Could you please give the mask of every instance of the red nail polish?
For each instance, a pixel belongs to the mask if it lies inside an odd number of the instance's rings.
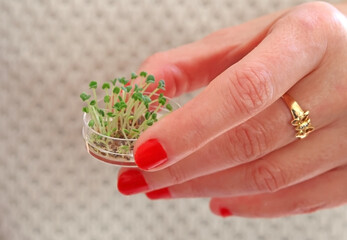
[[[170,192],[168,188],[161,188],[163,189],[156,190],[149,192],[146,193],[147,197],[152,200],[161,199],[168,199],[172,197]]]
[[[222,208],[219,209],[219,212],[220,216],[224,217],[228,217],[233,215],[231,211],[227,208],[222,207]]]
[[[129,195],[139,193],[148,190],[148,185],[145,180],[143,176],[139,171],[135,170],[129,170],[120,174],[117,185],[118,189],[121,193],[125,195]]]
[[[134,158],[135,156],[135,161],[139,168],[146,170],[148,170],[156,167],[166,162],[167,160],[167,155],[164,149],[158,141],[157,139],[150,139],[144,143],[137,149]]]

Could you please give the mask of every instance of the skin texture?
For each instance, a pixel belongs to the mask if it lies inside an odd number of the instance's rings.
[[[347,35],[346,4],[334,6],[321,2],[312,2],[260,18],[238,26],[220,30],[199,41],[149,57],[140,68],[155,75],[157,80],[165,78],[167,85],[165,94],[171,97],[205,86],[204,91],[180,109],[167,116],[141,135],[135,146],[135,160],[142,169],[133,170],[142,175],[146,185],[136,189],[136,184],[128,177],[126,168],[120,169],[119,178],[128,179],[118,184],[119,190],[126,195],[146,192],[150,199],[211,197],[210,207],[213,213],[223,217],[231,216],[258,217],[278,217],[315,211],[319,209],[334,207],[347,203],[347,94]],[[296,140],[294,128],[290,124],[292,116],[280,96],[287,92],[306,110],[310,110],[310,118],[316,130],[303,140]],[[154,151],[147,151],[148,141],[160,144],[150,149],[165,149],[159,155]]]

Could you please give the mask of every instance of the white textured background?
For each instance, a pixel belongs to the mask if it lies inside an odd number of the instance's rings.
[[[85,90],[90,80],[103,81],[135,71],[141,61],[153,53],[196,40],[217,29],[237,24],[263,14],[299,3],[304,1],[248,0],[244,1],[230,0],[189,0],[162,1],[158,0],[52,1],[44,0],[38,1],[0,0],[0,240],[47,240],[62,239],[97,240],[102,239],[143,240],[182,240],[229,239],[324,240],[347,239],[347,206],[308,215],[269,220],[232,218],[225,220],[214,216],[209,212],[207,199],[198,199],[150,202],[145,196],[127,197],[121,196],[116,189],[116,178],[117,168],[103,164],[93,159],[85,152],[81,134],[81,103],[79,97],[80,92]],[[183,103],[192,96],[187,95],[178,100]]]

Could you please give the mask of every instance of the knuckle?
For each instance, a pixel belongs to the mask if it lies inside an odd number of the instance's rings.
[[[225,102],[229,105],[229,107],[234,105],[239,112],[247,114],[251,114],[259,108],[265,105],[272,96],[273,92],[273,85],[270,72],[266,71],[264,67],[256,67],[252,66],[241,70],[235,70],[228,80],[227,89],[228,94],[225,99],[231,99]]]
[[[262,156],[271,146],[272,138],[270,133],[267,129],[262,123],[258,121],[253,120],[245,123],[228,132],[227,134],[229,142],[229,146],[231,146],[229,154],[231,156],[233,156],[233,162],[236,158],[238,162],[244,163],[255,159]]]
[[[281,189],[287,185],[287,179],[283,170],[279,167],[264,161],[260,160],[258,162],[254,163],[254,165],[248,168],[246,173],[247,179],[249,179],[250,188],[259,192],[275,192]]]
[[[179,184],[185,182],[187,179],[187,175],[184,169],[180,168],[177,164],[175,165],[173,165],[167,168],[167,172],[169,176],[170,181],[171,179],[172,184]]]
[[[321,31],[322,28],[329,31],[330,30],[336,31],[336,27],[331,27],[337,24],[335,23],[341,22],[340,17],[337,17],[337,15],[341,15],[339,11],[332,5],[326,2],[318,1],[314,2],[306,3],[298,6],[297,11],[293,11],[293,13],[288,16],[295,22],[297,27],[301,28],[307,35],[318,30],[321,34],[327,31]]]

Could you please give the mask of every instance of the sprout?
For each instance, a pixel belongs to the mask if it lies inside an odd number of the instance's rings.
[[[164,80],[160,80],[158,84],[158,89],[165,90],[165,81]]]
[[[131,73],[131,79],[136,79],[138,77],[135,73]]]
[[[143,71],[140,73],[140,76],[145,77],[147,76],[147,73]]]
[[[150,83],[154,83],[155,81],[155,77],[152,75],[148,75],[147,80],[146,78],[146,83],[149,84]]]
[[[115,87],[114,86],[113,93],[118,94],[119,94],[120,90],[120,88],[119,87]]]
[[[89,84],[90,89],[96,89],[97,87],[97,82],[95,81],[91,81]]]
[[[102,89],[110,89],[110,84],[109,83],[105,83],[102,85]]]
[[[132,88],[132,86],[128,86],[126,87],[122,86],[121,88],[126,92],[129,93]]]
[[[126,80],[123,76],[122,78],[119,78],[118,80],[121,84],[126,85],[129,81],[130,80]]]
[[[164,94],[160,94],[158,98],[158,100],[159,104],[164,105],[165,105],[166,101],[166,98],[162,95]]]
[[[82,110],[83,112],[88,113],[89,113],[89,108],[87,107],[83,107]]]
[[[82,101],[84,101],[88,100],[91,96],[92,95],[87,95],[86,93],[82,93],[81,95],[80,93],[80,99],[81,97]]]
[[[108,111],[107,116],[111,117],[115,117],[117,115],[113,114],[115,113],[109,112]]]
[[[148,120],[151,114],[151,112],[146,112],[145,115],[145,119]]]
[[[98,109],[98,113],[103,117],[105,116],[105,112],[101,109]]]
[[[104,102],[107,103],[109,103],[111,98],[109,95],[106,95],[104,98]]]
[[[88,124],[89,127],[93,127],[95,123],[94,120],[90,120]]]
[[[138,75],[132,73],[130,79],[123,78],[115,78],[108,83],[103,83],[101,87],[104,91],[102,108],[99,104],[96,92],[98,84],[96,81],[90,81],[89,86],[92,92],[92,96],[84,92],[79,96],[86,105],[81,110],[89,116],[88,126],[101,135],[93,136],[95,146],[107,146],[107,151],[111,151],[124,154],[130,153],[134,146],[129,144],[123,145],[111,146],[108,139],[101,136],[105,135],[109,137],[127,139],[135,139],[139,137],[141,133],[158,121],[162,114],[158,114],[160,110],[165,108],[170,111],[174,108],[166,102],[168,101],[162,93],[156,98],[154,94],[161,90],[165,90],[165,80],[160,80],[156,88],[151,92],[147,94],[146,90],[151,84],[155,83],[155,76],[142,72]],[[135,84],[133,80],[140,78],[141,81]]]
[[[167,104],[166,107],[169,111],[172,111],[173,109],[173,107],[169,104]]]
[[[113,85],[114,87],[117,81],[117,78],[113,79],[115,80],[111,80],[111,82]]]
[[[143,94],[139,92],[135,92],[132,96],[132,98],[136,101],[142,101],[143,97]]]

